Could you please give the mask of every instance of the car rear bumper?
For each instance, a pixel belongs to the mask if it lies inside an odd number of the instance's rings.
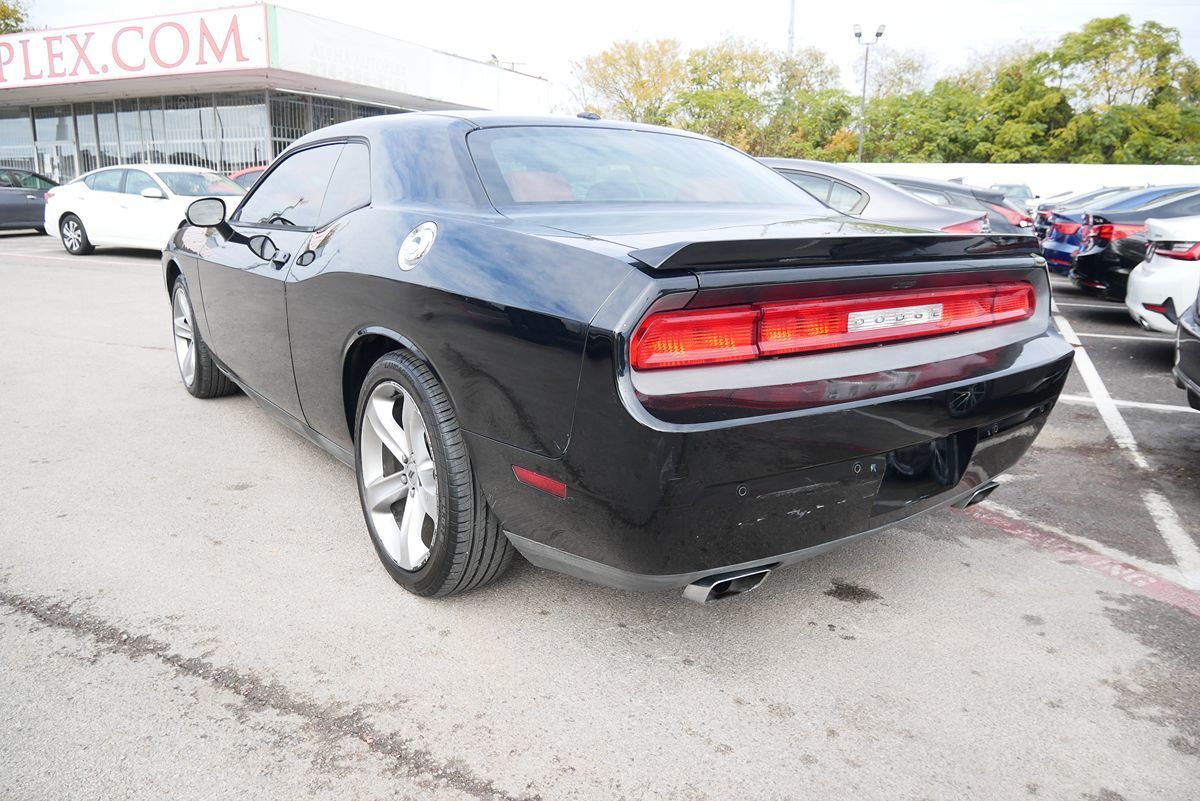
[[[1175,333],[1180,312],[1192,303],[1200,289],[1200,271],[1194,262],[1181,262],[1169,263],[1173,260],[1159,258],[1132,270],[1126,292],[1125,302],[1132,318],[1140,324],[1155,331],[1171,334]],[[1147,308],[1147,304],[1164,307],[1168,312],[1157,312]]]
[[[1053,240],[1045,240],[1042,245],[1041,254],[1051,268],[1057,271],[1065,273],[1070,269],[1074,255],[1079,251],[1079,244]]]
[[[1177,331],[1176,361],[1173,372],[1177,382],[1181,387],[1200,397],[1200,316],[1194,304],[1181,315]]]
[[[1072,358],[1071,348],[1053,331],[997,351],[983,375],[884,397],[801,410],[791,414],[707,424],[654,427],[632,416],[618,399],[591,387],[586,369],[571,443],[561,459],[540,459],[481,436],[469,435],[472,458],[488,497],[517,548],[534,563],[589,580],[627,589],[660,589],[689,584],[699,578],[740,568],[791,563],[965,498],[1018,461],[1039,433],[1064,383]],[[513,464],[562,480],[569,488],[563,499],[514,482]]]

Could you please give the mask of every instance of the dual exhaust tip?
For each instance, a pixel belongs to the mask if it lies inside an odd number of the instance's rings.
[[[689,584],[684,588],[683,597],[688,600],[703,604],[714,602],[749,592],[761,585],[776,565],[749,568],[710,575]],[[956,502],[954,506],[958,508],[967,508],[983,501],[1000,486],[996,481],[989,481],[974,490],[970,495]]]

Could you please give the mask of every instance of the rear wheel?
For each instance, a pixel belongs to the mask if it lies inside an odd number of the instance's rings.
[[[1200,393],[1188,390],[1188,397],[1189,405],[1194,409],[1200,411]]]
[[[455,414],[444,389],[426,365],[407,352],[397,350],[382,357],[370,370],[360,392],[356,420],[356,468],[360,498],[368,530],[378,555],[393,579],[406,589],[420,596],[445,596],[474,589],[495,580],[510,564],[514,550],[481,494]]]
[[[216,365],[195,324],[193,310],[184,281],[178,277],[172,287],[172,314],[173,342],[181,378],[188,392],[198,398],[211,398],[230,394],[236,389],[235,385]]]
[[[71,254],[80,256],[89,254],[95,250],[89,239],[86,230],[80,218],[73,214],[66,214],[60,222],[60,236],[65,249]]]

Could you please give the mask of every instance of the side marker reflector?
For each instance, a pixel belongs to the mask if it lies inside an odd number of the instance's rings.
[[[517,480],[521,483],[547,493],[561,499],[566,498],[567,488],[566,484],[531,470],[513,464],[512,469]]]

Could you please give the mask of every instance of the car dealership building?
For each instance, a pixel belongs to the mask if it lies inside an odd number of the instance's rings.
[[[124,163],[165,162],[201,166],[226,173],[268,162],[290,143],[314,129],[353,118],[406,111],[463,108],[548,113],[550,91],[546,80],[273,5],[256,5],[0,36],[0,165],[33,169],[63,182],[96,167]]]

